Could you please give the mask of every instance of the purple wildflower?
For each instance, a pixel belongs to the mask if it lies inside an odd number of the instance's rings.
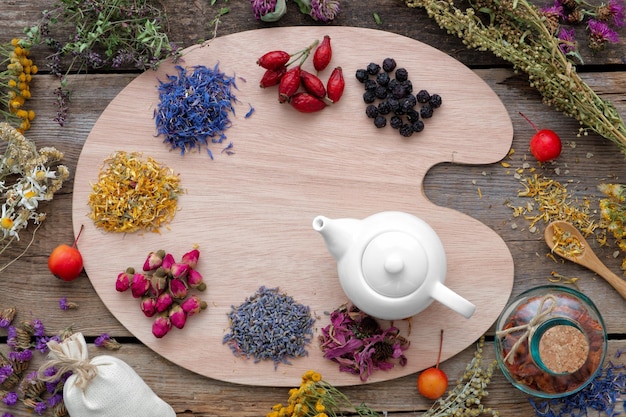
[[[13,368],[11,364],[7,364],[1,367],[0,368],[0,385],[8,378],[13,374]]]
[[[39,319],[34,319],[31,324],[33,328],[33,335],[36,337],[41,337],[45,336],[45,328],[41,320]]]
[[[2,401],[5,405],[12,406],[16,404],[18,400],[18,396],[16,392],[11,391],[7,393],[2,397]]]
[[[7,329],[7,344],[10,348],[14,350],[17,349],[17,331],[15,327],[16,326],[10,325]]]
[[[8,328],[11,324],[16,313],[16,309],[14,308],[7,308],[1,311],[0,312],[0,328]]]
[[[564,19],[565,17],[564,10],[562,5],[559,0],[555,0],[552,6],[545,6],[540,9],[540,10],[544,15],[551,16],[555,16],[559,18]]]
[[[562,52],[566,55],[575,52],[577,49],[577,43],[575,37],[575,29],[571,28],[561,27],[558,34],[559,43],[559,47]]]
[[[38,415],[42,415],[46,410],[47,409],[47,405],[45,401],[40,401],[35,404],[34,410]]]
[[[53,395],[47,400],[47,405],[51,408],[59,404],[63,401],[63,397],[62,393],[57,393]]]
[[[33,352],[29,349],[25,349],[27,350],[17,351],[13,351],[9,352],[9,359],[14,362],[23,362],[30,361],[33,356]]]
[[[598,9],[598,19],[605,21],[611,21],[615,27],[620,28],[626,25],[626,14],[624,5],[623,1],[617,0],[610,0],[608,4],[600,6]]]
[[[3,413],[2,417],[14,417],[14,415],[10,413]]]
[[[607,23],[592,19],[588,21],[589,39],[589,46],[593,51],[597,51],[601,50],[605,47],[607,43],[619,43],[619,38],[618,34],[609,27]]]
[[[109,334],[105,333],[102,333],[100,336],[95,339],[94,344],[98,347],[103,347],[104,345],[110,338]]]
[[[262,16],[263,16],[274,11],[276,7],[277,0],[249,0],[256,19],[260,20]]]
[[[311,17],[316,20],[324,22],[328,22],[334,19],[339,13],[340,9],[340,5],[338,0],[311,0]]]

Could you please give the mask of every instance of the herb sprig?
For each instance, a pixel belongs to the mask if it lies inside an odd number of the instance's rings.
[[[586,134],[592,131],[614,142],[622,153],[626,153],[626,125],[616,108],[608,101],[601,98],[580,78],[573,63],[564,52],[562,46],[569,43],[557,37],[558,25],[547,25],[548,20],[545,14],[527,0],[477,0],[464,10],[452,0],[404,0],[408,7],[424,8],[440,27],[461,38],[467,47],[483,51],[490,51],[497,56],[510,62],[515,70],[528,74],[530,85],[541,93],[544,103],[579,121],[581,125],[579,134]]]
[[[27,37],[35,44],[42,44],[51,48],[52,54],[47,57],[47,63],[51,73],[58,76],[62,82],[57,92],[59,111],[57,122],[62,125],[65,121],[69,96],[67,88],[68,80],[67,75],[73,72],[78,73],[95,69],[130,67],[141,70],[156,69],[165,58],[178,56],[180,48],[170,42],[164,28],[167,24],[165,12],[156,6],[149,0],[102,0],[96,3],[90,0],[60,0],[54,9],[44,11],[43,16],[39,23],[25,30]]]

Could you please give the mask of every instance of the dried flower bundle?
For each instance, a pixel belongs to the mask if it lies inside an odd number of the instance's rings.
[[[626,125],[616,108],[608,101],[601,98],[580,78],[573,63],[564,52],[563,46],[571,45],[571,41],[563,40],[558,38],[559,25],[549,24],[554,21],[527,0],[478,0],[464,10],[457,6],[453,0],[404,0],[408,7],[421,7],[444,29],[462,39],[467,47],[483,51],[489,51],[511,63],[516,71],[520,71],[528,74],[530,85],[541,93],[544,103],[578,120],[581,125],[580,133],[585,134],[592,131],[614,142],[622,153],[626,153]],[[605,41],[609,40],[610,33],[598,29],[595,36],[604,36]],[[595,41],[601,43],[603,39],[599,38]]]
[[[484,335],[479,340],[474,356],[467,366],[463,375],[455,387],[449,391],[447,396],[436,401],[433,405],[422,417],[472,416],[477,416],[485,414],[489,414],[493,416],[498,416],[499,414],[497,410],[485,406],[482,402],[483,398],[488,395],[487,387],[491,381],[492,375],[498,363],[494,360],[484,369],[482,365],[483,361],[483,357]]]
[[[46,11],[38,24],[26,30],[27,37],[34,44],[45,44],[54,52],[47,58],[50,71],[61,79],[61,87],[55,91],[58,101],[58,114],[56,120],[60,125],[64,124],[68,108],[69,94],[66,75],[73,71],[79,72],[102,68],[134,67],[141,70],[156,69],[163,60],[169,57],[177,57],[180,51],[179,47],[170,42],[164,28],[166,21],[166,14],[150,0],[103,0],[96,2],[89,0],[59,0],[54,8]]]
[[[44,147],[38,150],[35,145],[16,129],[7,123],[0,123],[0,140],[6,143],[6,148],[0,160],[0,201],[1,205],[0,224],[0,255],[14,242],[19,240],[19,232],[27,227],[31,222],[38,225],[45,219],[46,214],[38,210],[40,202],[52,200],[55,193],[61,188],[63,183],[69,176],[69,169],[63,165],[57,165],[55,171],[52,167],[64,157],[62,153],[52,147]]]
[[[377,417],[381,415],[364,404],[356,405],[351,402],[347,396],[335,387],[322,379],[322,375],[314,371],[310,370],[303,374],[301,385],[297,388],[292,388],[289,392],[289,398],[286,405],[280,403],[273,406],[271,412],[267,413],[266,417],[333,417],[349,415]]]
[[[0,114],[4,120],[16,128],[19,132],[23,133],[30,128],[30,122],[34,119],[35,115],[34,110],[28,110],[25,106],[25,101],[31,98],[30,86],[33,76],[39,70],[33,63],[29,56],[32,43],[25,39],[14,38],[10,43],[4,44],[0,44],[0,66],[7,69],[0,71],[0,94],[7,100],[0,109]]]

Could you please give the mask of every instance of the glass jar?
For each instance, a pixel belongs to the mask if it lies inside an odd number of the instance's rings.
[[[503,373],[512,384],[526,393],[542,398],[557,398],[572,394],[584,388],[597,374],[601,369],[606,355],[607,340],[604,322],[597,308],[587,296],[570,288],[554,285],[545,285],[526,291],[513,300],[502,312],[496,323],[496,357]]]

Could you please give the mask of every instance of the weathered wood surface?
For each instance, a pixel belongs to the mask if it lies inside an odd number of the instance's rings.
[[[336,24],[380,29],[402,34],[435,46],[469,66],[494,89],[503,102],[513,122],[515,134],[510,169],[497,164],[486,166],[464,166],[445,164],[433,168],[425,179],[426,194],[434,203],[461,211],[481,221],[496,231],[509,246],[515,263],[514,296],[526,289],[547,283],[552,270],[568,277],[579,277],[578,287],[596,302],[606,322],[611,340],[609,358],[618,350],[626,348],[625,302],[602,279],[574,264],[549,260],[542,236],[543,224],[535,234],[528,231],[528,221],[514,217],[506,202],[518,205],[527,203],[516,196],[522,186],[512,173],[525,162],[542,174],[566,184],[574,199],[589,198],[593,209],[601,196],[596,186],[603,182],[624,182],[625,161],[614,145],[599,136],[577,137],[578,123],[541,104],[539,95],[529,87],[524,77],[513,73],[507,66],[490,55],[466,50],[461,43],[442,32],[421,11],[407,9],[400,1],[380,1],[344,2],[344,12]],[[146,382],[182,416],[263,416],[274,403],[285,401],[286,389],[242,386],[202,377],[164,360],[139,342],[108,312],[85,276],[72,283],[61,282],[51,276],[46,265],[47,256],[56,245],[72,241],[71,206],[73,183],[71,179],[46,209],[48,217],[25,256],[2,272],[3,289],[0,293],[0,307],[18,306],[20,319],[41,318],[48,329],[54,331],[70,326],[92,339],[105,332],[121,341],[124,346],[116,354],[133,366]],[[108,73],[73,76],[74,92],[70,116],[64,128],[52,121],[55,114],[53,90],[59,85],[53,77],[43,74],[38,76],[33,87],[32,105],[38,116],[27,135],[40,146],[54,145],[65,153],[65,162],[73,172],[85,139],[103,109],[138,74]],[[400,379],[358,387],[346,387],[344,392],[357,403],[363,401],[375,408],[399,416],[414,416],[431,404],[418,395],[415,388],[415,374]],[[621,65],[626,50],[623,42],[607,52],[586,58],[587,66],[579,69],[586,81],[603,97],[611,100],[622,114],[626,114],[626,76]],[[167,0],[165,4],[170,15],[171,38],[185,46],[210,37],[214,27],[208,25],[215,12],[203,1],[181,2]],[[521,111],[538,125],[558,131],[565,143],[563,154],[556,163],[539,166],[530,156],[527,143],[534,130],[517,114]],[[35,2],[4,2],[0,20],[0,41],[8,40],[36,21],[40,12],[53,4],[54,0],[39,0]],[[508,416],[533,416],[526,396],[512,387],[501,374],[497,372],[486,403]],[[231,10],[217,29],[218,35],[269,26],[255,21],[245,1],[227,3]],[[441,365],[452,379],[460,373],[474,352],[472,346]],[[607,246],[598,250],[601,259],[619,274],[620,258],[614,258],[615,246]],[[277,25],[314,24],[294,11]],[[2,265],[19,253],[29,241],[25,234],[20,243],[2,255]],[[79,304],[79,310],[60,311],[58,301],[62,297]],[[376,26],[372,12],[381,15],[383,23]],[[481,131],[466,132],[480,142]],[[192,355],[199,346],[189,346],[184,355]],[[493,350],[489,342],[485,356],[493,359]],[[27,414],[23,408],[11,408],[15,415]],[[36,51],[34,57],[43,59],[46,51]],[[102,350],[91,346],[92,355],[101,354]],[[489,124],[489,114],[484,114],[484,123]]]

